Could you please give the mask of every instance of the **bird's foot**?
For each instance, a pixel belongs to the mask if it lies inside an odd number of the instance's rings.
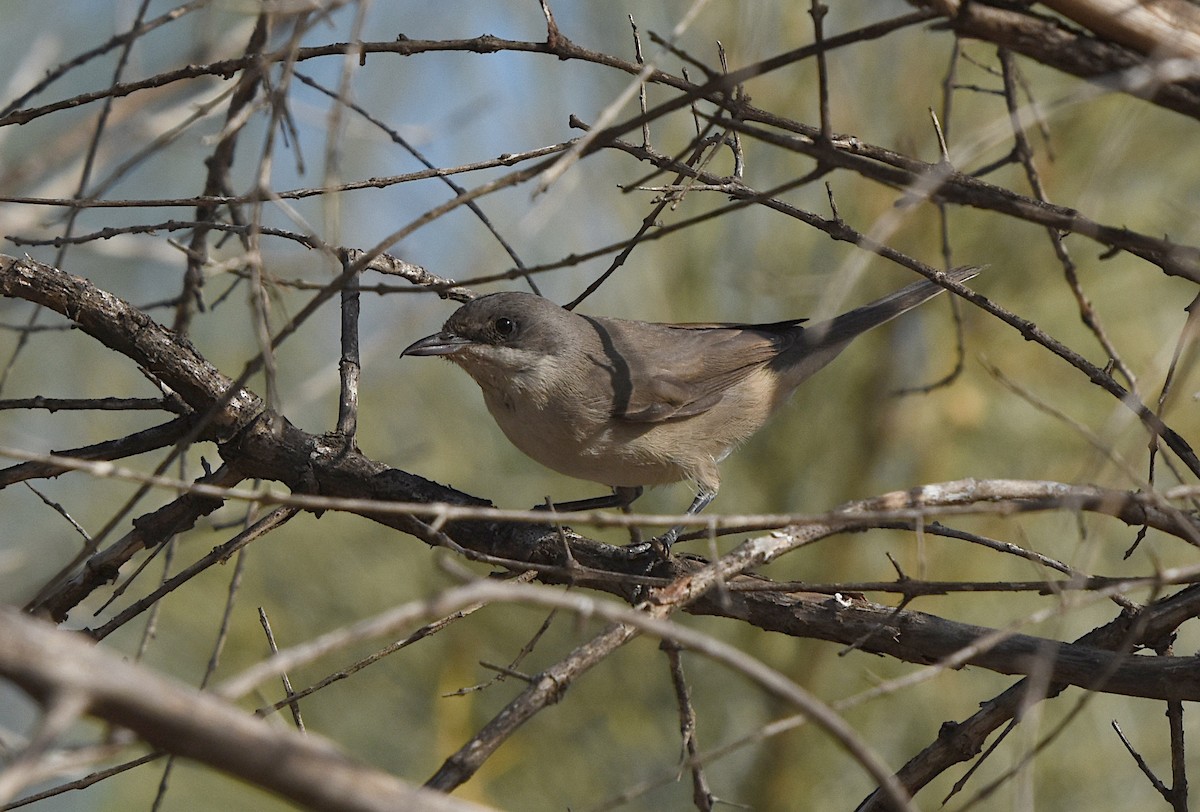
[[[647,557],[652,553],[650,565],[669,559],[671,548],[682,531],[681,527],[676,526],[669,529],[666,533],[648,540],[631,543],[621,548],[627,557],[632,560]]]

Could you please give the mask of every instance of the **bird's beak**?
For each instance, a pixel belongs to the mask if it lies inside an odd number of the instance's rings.
[[[415,342],[402,351],[401,356],[435,356],[450,355],[473,343],[470,339],[448,332],[445,331],[423,338]]]

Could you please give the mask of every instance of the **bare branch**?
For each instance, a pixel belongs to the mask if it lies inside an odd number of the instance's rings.
[[[329,743],[312,734],[305,735],[258,720],[217,697],[171,681],[89,644],[82,639],[7,609],[0,609],[0,672],[41,703],[68,692],[81,698],[89,712],[108,722],[129,729],[156,748],[200,762],[262,786],[299,804],[321,810],[479,810],[483,807],[416,788],[389,775],[350,760]]]

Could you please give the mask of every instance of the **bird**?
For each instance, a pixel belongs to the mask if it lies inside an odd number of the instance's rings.
[[[686,514],[698,514],[715,498],[720,485],[719,462],[759,430],[804,382],[840,354],[857,336],[924,303],[945,289],[927,278],[829,320],[808,325],[805,318],[765,324],[666,324],[584,315],[529,292],[499,292],[475,298],[454,311],[439,332],[410,344],[400,356],[439,356],[461,367],[479,385],[488,411],[510,441],[527,456],[561,474],[611,487],[610,495],[553,505],[563,511],[629,506],[646,488],[691,479],[697,490]],[[960,267],[937,276],[960,284],[976,275],[979,267]],[[655,540],[659,552],[668,551],[683,529],[675,526]]]

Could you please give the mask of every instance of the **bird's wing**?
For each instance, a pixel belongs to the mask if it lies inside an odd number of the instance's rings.
[[[612,319],[588,319],[597,330],[602,351],[594,360],[611,372],[615,396],[611,411],[614,417],[632,422],[651,423],[691,417],[709,410],[719,403],[729,388],[769,362],[794,341],[799,332],[794,321],[768,325],[676,325],[633,323],[637,338],[636,348],[632,342],[630,322]]]

